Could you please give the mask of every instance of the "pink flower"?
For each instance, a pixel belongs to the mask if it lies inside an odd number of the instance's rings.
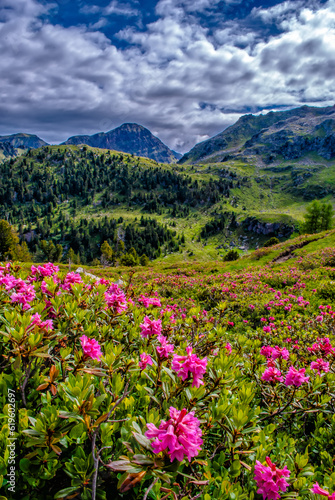
[[[271,366],[265,370],[261,378],[263,380],[268,382],[272,382],[274,383],[283,381],[283,378],[281,372],[276,368],[272,366]]]
[[[271,331],[271,327],[269,326],[265,326],[264,325],[263,330],[265,333],[270,333]]]
[[[227,351],[229,355],[230,355],[232,351],[232,347],[231,347],[230,343],[227,343],[224,347]]]
[[[323,317],[324,316],[320,315],[316,317],[316,321],[317,321],[321,323],[323,322]]]
[[[148,307],[151,305],[158,307],[161,307],[161,303],[159,299],[157,298],[146,297],[142,295],[141,295],[138,301],[143,303],[142,304],[146,307]]]
[[[82,283],[82,279],[80,274],[74,272],[70,272],[65,276],[64,283],[62,286],[63,289],[69,291],[71,290],[73,284],[80,283]]]
[[[141,361],[139,363],[140,369],[143,370],[145,369],[147,365],[152,365],[153,363],[152,359],[150,355],[146,353],[142,353],[140,356]]]
[[[104,294],[107,305],[107,308],[112,308],[114,313],[115,312],[118,314],[122,313],[123,311],[127,309],[127,301],[124,292],[117,287],[117,285],[115,285],[116,289],[111,293],[109,293],[109,291]]]
[[[167,449],[172,463],[174,459],[182,461],[185,455],[190,462],[192,457],[197,456],[201,448],[203,441],[201,438],[202,434],[199,421],[194,415],[194,411],[187,413],[186,408],[180,411],[170,406],[169,411],[171,418],[167,421],[162,421],[158,428],[152,423],[147,424],[148,430],[144,435],[150,439],[155,438],[151,445],[155,454]]]
[[[304,382],[308,382],[309,378],[309,376],[305,377],[304,375],[306,370],[305,368],[301,368],[300,370],[295,369],[293,366],[291,366],[286,376],[285,383],[286,386],[290,386],[293,385],[297,387],[301,386]]]
[[[86,335],[82,335],[84,336],[80,337],[81,345],[85,355],[90,358],[99,360],[102,355],[101,348],[98,342],[94,339],[89,339]]]
[[[18,278],[15,283],[16,292],[12,293],[11,297],[11,301],[21,303],[24,310],[28,310],[31,306],[30,307],[30,302],[34,300],[36,296],[35,290],[33,286]]]
[[[172,344],[168,344],[167,341],[167,337],[166,337],[161,334],[161,335],[158,336],[158,341],[160,342],[161,346],[156,347],[156,349],[160,358],[167,358],[169,354],[169,353],[174,351],[174,345]]]
[[[192,354],[192,347],[186,347],[187,356],[183,356],[175,355],[172,361],[172,369],[176,371],[178,376],[185,380],[190,376],[188,375],[193,375],[193,381],[192,386],[198,387],[204,384],[203,380],[201,378],[206,372],[207,361],[206,357],[201,360],[194,354]]]
[[[266,457],[266,461],[267,465],[263,465],[256,459],[255,472],[255,479],[257,483],[258,488],[257,493],[262,494],[263,496],[263,500],[269,499],[270,500],[276,500],[280,499],[279,491],[285,492],[289,484],[283,477],[290,477],[290,472],[286,466],[282,469],[277,468],[275,464],[272,463],[269,457]]]
[[[31,273],[33,276],[37,276],[42,277],[51,276],[59,271],[59,267],[49,262],[41,266],[35,267],[36,266],[31,266]]]
[[[276,345],[273,349],[272,354],[273,359],[281,358],[287,360],[289,359],[289,351],[285,348],[281,348],[277,346]]]
[[[260,349],[260,354],[268,358],[272,356],[272,354],[273,348],[270,346],[262,346],[261,351]]]
[[[31,318],[32,320],[29,326],[29,328],[34,327],[35,325],[39,327],[40,329],[44,330],[49,331],[53,330],[53,322],[52,320],[48,320],[42,321],[41,316],[37,313],[31,316]]]
[[[310,368],[313,370],[317,370],[320,375],[322,371],[326,373],[329,372],[329,362],[325,362],[322,358],[320,358],[315,361],[311,362]]]
[[[322,489],[317,482],[313,485],[313,486],[311,490],[310,490],[312,493],[320,495],[325,496],[329,499],[327,500],[335,500],[335,492],[332,494],[331,494],[326,490]]]
[[[146,315],[142,324],[140,324],[141,331],[141,335],[143,338],[147,338],[154,335],[160,335],[162,330],[162,323],[160,319],[156,320],[152,320],[147,316]]]

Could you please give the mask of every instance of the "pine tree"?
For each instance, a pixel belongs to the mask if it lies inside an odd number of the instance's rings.
[[[9,223],[5,220],[0,220],[0,258],[4,258],[9,251],[18,244],[18,237]]]
[[[322,203],[318,200],[314,200],[306,209],[306,214],[304,215],[305,221],[303,225],[303,231],[308,234],[311,234],[331,229],[332,225],[332,220],[334,212],[333,208],[331,203]]]

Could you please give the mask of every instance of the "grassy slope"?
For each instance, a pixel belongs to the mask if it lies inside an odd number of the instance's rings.
[[[229,161],[224,163],[201,165],[172,165],[160,164],[146,158],[140,158],[141,168],[158,167],[179,171],[199,180],[209,179],[218,180],[223,169],[248,179],[248,187],[233,188],[229,199],[223,199],[212,207],[202,207],[192,208],[188,217],[184,218],[177,217],[173,219],[167,211],[161,215],[144,213],[140,206],[119,205],[103,210],[98,204],[101,196],[98,192],[94,199],[95,205],[84,206],[79,204],[75,220],[88,219],[107,215],[117,219],[122,216],[125,221],[132,221],[144,214],[170,226],[175,222],[177,233],[184,233],[186,238],[186,245],[182,253],[165,256],[160,260],[164,262],[175,262],[188,260],[191,251],[194,255],[192,259],[202,261],[211,261],[220,257],[226,251],[215,247],[223,244],[227,247],[232,240],[239,247],[241,243],[240,237],[248,235],[250,250],[262,245],[269,236],[247,234],[240,226],[234,234],[223,233],[212,236],[205,241],[198,241],[202,227],[220,211],[230,211],[235,213],[239,223],[249,215],[265,222],[302,222],[307,202],[302,196],[305,189],[312,185],[319,186],[334,186],[335,180],[335,162],[322,159],[316,155],[310,154],[305,159],[305,164],[301,159],[297,161],[284,162],[264,168],[241,161]],[[49,150],[68,150],[74,154],[79,153],[81,147],[64,145],[65,146],[49,146]],[[71,216],[70,204],[65,202],[58,206]],[[105,153],[108,150],[86,147],[97,155]],[[333,195],[328,194],[325,199],[334,203]],[[292,179],[298,177],[298,185],[294,188]],[[40,150],[33,150],[31,154],[36,158]]]

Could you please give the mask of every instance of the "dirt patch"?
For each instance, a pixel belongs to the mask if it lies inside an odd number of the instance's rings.
[[[270,262],[275,263],[281,263],[286,261],[290,259],[291,258],[295,258],[295,257],[292,253],[292,252],[305,246],[315,241],[317,241],[324,238],[328,236],[328,234],[325,235],[320,237],[317,237],[310,240],[303,241],[297,244],[291,246],[281,253],[274,259]]]

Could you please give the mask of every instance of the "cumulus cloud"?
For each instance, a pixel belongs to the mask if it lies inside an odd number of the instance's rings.
[[[236,22],[227,20],[227,25],[210,31],[194,14],[193,6],[204,11],[214,5],[213,0],[160,0],[156,7],[157,20],[141,29],[131,25],[117,35],[126,44],[119,49],[102,33],[87,26],[65,27],[52,23],[46,13],[53,8],[52,3],[42,5],[36,0],[2,0],[0,10],[0,114],[0,135],[22,131],[38,134],[47,141],[60,142],[75,134],[89,134],[115,127],[124,122],[136,122],[145,125],[173,149],[185,152],[197,142],[217,133],[236,121],[247,110],[259,111],[283,106],[292,107],[304,104],[331,105],[334,101],[333,77],[335,68],[335,0],[317,6],[315,1],[300,9],[292,9],[299,1],[287,1],[269,9],[254,10],[252,16],[261,18],[262,22],[271,23],[276,19],[280,30],[264,41],[255,30],[240,27]],[[136,4],[114,1],[108,4],[112,11],[122,5],[126,10],[137,9]]]

